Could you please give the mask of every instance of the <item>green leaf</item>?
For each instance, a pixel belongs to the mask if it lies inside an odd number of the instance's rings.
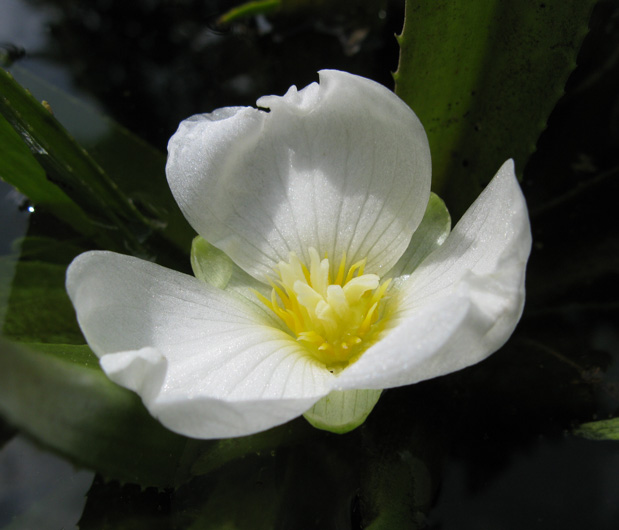
[[[254,1],[246,2],[236,7],[231,9],[222,15],[217,21],[221,24],[228,24],[238,20],[258,15],[265,15],[276,11],[281,8],[282,0],[256,0]]]
[[[612,440],[619,441],[619,417],[610,419],[585,423],[581,425],[576,429],[574,431],[575,434],[593,440]]]
[[[13,256],[0,257],[0,300],[6,300],[2,307],[1,331],[3,336],[13,340],[31,342],[55,342],[75,344],[83,344],[84,340],[75,318],[75,313],[64,287],[66,266],[83,248],[73,244],[42,237],[35,238],[29,237],[21,241],[22,255],[19,261]]]
[[[0,339],[0,413],[13,425],[21,429],[47,447],[63,455],[79,465],[97,470],[107,477],[152,486],[170,486],[184,482],[188,475],[188,466],[183,464],[192,454],[192,441],[167,430],[149,415],[135,394],[112,383],[100,370],[96,356],[84,345],[37,344],[17,345]]]
[[[447,432],[444,424],[436,423],[436,418],[443,412],[431,400],[422,407],[418,407],[420,395],[414,385],[409,389],[386,392],[376,410],[363,427],[352,434],[361,434],[361,440],[356,443],[363,449],[361,473],[359,484],[361,527],[373,530],[408,529],[414,530],[426,527],[426,516],[433,502],[439,484],[446,450]],[[413,397],[406,398],[407,393]],[[414,410],[413,417],[409,415]]]
[[[51,342],[73,344],[83,344],[84,340],[75,318],[75,313],[65,289],[65,275],[66,267],[76,255],[86,250],[78,244],[45,237],[37,237],[29,236],[17,242],[20,248],[20,260],[13,256],[0,257],[0,300],[6,301],[0,308],[0,317],[2,335],[9,339],[24,342]]]
[[[15,340],[33,342],[62,342],[74,344],[83,343],[83,338],[76,321],[74,310],[64,288],[65,266],[53,263],[37,262],[21,262],[16,268],[12,284],[7,288],[5,277],[11,272],[10,260],[4,259],[0,261],[0,276],[3,276],[0,289],[10,289],[10,293],[2,295],[7,299],[7,309],[1,335]]]
[[[191,502],[193,510],[188,510],[193,516],[191,521],[187,521],[184,527],[193,530],[247,529],[266,530],[276,528],[281,509],[283,508],[281,484],[278,484],[278,472],[277,465],[281,463],[271,456],[263,457],[250,456],[246,459],[232,463],[211,476],[189,483],[180,493]]]
[[[0,115],[0,179],[12,185],[35,204],[41,206],[60,219],[75,228],[82,233],[89,236],[93,235],[95,230],[85,214],[63,191],[47,179],[44,171],[20,137],[5,119]]]
[[[87,250],[83,245],[83,241],[72,240],[68,239],[62,240],[44,236],[32,235],[28,235],[26,237],[19,239],[14,242],[14,246],[18,249],[20,261],[40,261],[67,266],[75,256]],[[58,285],[64,285],[64,276]],[[10,259],[10,257],[5,257],[0,259]],[[29,234],[33,231],[29,230]]]
[[[367,470],[363,481],[364,493],[371,501],[371,508],[377,514],[365,528],[372,530],[408,529],[413,530],[425,528],[425,514],[430,504],[432,491],[430,473],[423,461],[416,457],[409,451],[402,451],[398,453],[371,458],[367,465]]]
[[[154,257],[166,264],[185,264],[177,250],[188,251],[193,233],[174,201],[168,188],[164,173],[165,157],[118,126],[63,94],[18,71],[30,86],[35,86],[46,98],[54,101],[65,115],[78,117],[70,120],[96,158],[79,145],[53,115],[53,107],[46,102],[41,104],[5,71],[0,72],[0,112],[29,148],[30,158],[21,147],[16,152],[19,159],[0,171],[3,178],[29,196],[34,197],[81,233],[91,236],[100,247],[147,257]],[[5,124],[0,130],[15,145],[15,137],[10,136]],[[62,211],[62,207],[72,201],[73,205],[69,212]],[[27,173],[16,170],[14,166],[27,166]],[[87,215],[89,222],[75,212],[80,210]],[[33,159],[39,164],[42,170],[34,168]],[[62,190],[62,194],[53,189],[54,185]],[[170,248],[171,242],[176,249]]]
[[[49,108],[35,100],[33,96],[25,90],[5,70],[0,70],[0,112],[20,136],[44,171],[47,178],[58,186],[87,212],[91,219],[103,229],[110,230],[109,236],[117,241],[117,248],[121,249],[125,245],[137,252],[144,252],[140,241],[150,230],[148,222],[132,203],[122,194],[99,165],[75,141],[55,118]]]
[[[8,441],[9,442],[13,437],[16,433],[15,429],[7,424],[1,417],[0,419],[0,449],[2,449]]]
[[[282,487],[277,483],[279,474],[276,459],[254,457],[238,463],[234,463],[218,473],[192,481],[172,493],[151,488],[145,490],[130,484],[120,485],[116,482],[108,483],[95,479],[87,497],[87,502],[78,525],[81,530],[166,530],[170,529],[205,530],[234,530],[238,529],[269,530],[282,527],[277,524],[278,515],[281,508]]]
[[[13,76],[23,86],[28,87],[35,97],[46,100],[58,120],[65,125],[68,131],[102,168],[118,187],[158,230],[167,241],[187,253],[195,233],[182,214],[171,193],[165,175],[166,155],[162,153],[131,133],[126,129],[88,105],[40,79],[25,70],[16,67],[12,69]]]
[[[259,455],[271,453],[278,449],[296,444],[306,440],[311,440],[322,434],[309,426],[303,419],[297,419],[280,426],[249,436],[219,440],[203,450],[192,465],[191,473],[194,477],[210,473],[220,468],[229,462],[252,455]]]
[[[153,488],[144,489],[135,484],[120,484],[115,481],[106,481],[96,476],[86,498],[86,504],[76,527],[82,530],[164,530],[187,528],[179,524],[179,520],[186,520],[186,515],[170,514],[170,493]],[[183,500],[178,503],[183,505],[183,512],[187,511],[186,507],[187,503]]]
[[[482,185],[488,182],[506,159],[514,157],[518,170],[522,170],[555,104],[562,94],[569,73],[574,69],[577,52],[586,33],[589,16],[595,0],[568,2],[561,0],[534,1],[472,0],[407,0],[404,28],[399,40],[401,50],[399,67],[395,75],[397,94],[405,100],[418,115],[427,130],[433,159],[433,189],[444,198],[454,217],[458,218],[478,194]]]
[[[375,19],[377,11],[387,8],[385,0],[365,0],[361,3],[357,0],[252,0],[241,4],[229,10],[219,17],[218,24],[228,24],[259,15],[304,15],[315,13],[322,15],[328,12],[331,16],[335,13],[349,17],[357,15],[365,10]]]

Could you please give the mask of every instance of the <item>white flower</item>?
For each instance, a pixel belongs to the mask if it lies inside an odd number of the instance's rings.
[[[169,142],[168,182],[185,216],[200,235],[191,252],[195,278],[135,258],[108,252],[89,252],[77,257],[67,272],[67,287],[86,339],[111,380],[138,393],[149,411],[171,430],[197,438],[241,436],[269,428],[304,414],[316,426],[342,432],[361,424],[374,405],[382,389],[407,385],[458,370],[485,359],[508,339],[521,315],[524,299],[524,275],[531,242],[527,209],[509,160],[450,233],[450,218],[441,200],[430,192],[430,154],[425,132],[415,114],[394,93],[372,81],[339,71],[322,71],[319,80],[300,91],[293,87],[283,97],[267,96],[258,100],[259,108],[226,108],[185,120]]]

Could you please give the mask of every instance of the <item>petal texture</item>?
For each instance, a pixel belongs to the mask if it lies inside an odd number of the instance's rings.
[[[392,317],[393,326],[382,340],[370,349],[354,364],[342,373],[337,385],[339,389],[358,388],[385,388],[409,384],[455,371],[480,361],[501,347],[511,334],[521,315],[524,302],[524,287],[525,269],[531,246],[530,227],[526,205],[514,173],[513,162],[508,160],[456,226],[443,245],[429,255],[409,277],[400,279],[399,312]]]
[[[299,91],[293,86],[283,97],[269,96],[260,99],[257,104],[270,112],[249,108],[225,108],[208,115],[195,116],[183,122],[170,141],[167,173],[172,192],[188,220],[201,236],[227,254],[241,267],[262,281],[279,261],[287,261],[292,250],[309,263],[308,249],[312,247],[336,262],[345,254],[350,263],[367,258],[366,271],[382,274],[390,269],[404,252],[424,213],[430,192],[430,152],[423,127],[411,109],[389,90],[373,81],[339,71],[321,71],[320,84],[314,83]]]
[[[305,354],[296,341],[279,329],[261,312],[241,298],[203,283],[196,279],[135,258],[107,252],[90,252],[77,257],[67,272],[67,289],[75,307],[81,328],[90,346],[101,359],[101,365],[112,380],[139,393],[151,413],[170,429],[189,436],[211,438],[245,435],[283,423],[301,414],[330,391],[334,377],[324,367]]]

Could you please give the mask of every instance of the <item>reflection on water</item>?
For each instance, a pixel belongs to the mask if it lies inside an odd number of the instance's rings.
[[[508,467],[497,476],[486,476],[482,483],[475,486],[471,484],[469,475],[461,462],[453,461],[445,469],[441,493],[430,516],[430,526],[441,530],[518,529],[576,529],[615,530],[619,520],[619,444],[611,442],[594,442],[567,436],[559,441],[541,437],[532,447],[513,453]]]
[[[63,528],[67,530],[75,528],[80,517],[86,501],[86,495],[94,477],[94,473],[83,470],[78,470],[71,464],[38,448],[22,436],[17,436],[5,445],[0,452],[0,528],[8,530],[49,530]]]
[[[14,242],[25,235],[27,230],[29,217],[28,203],[25,197],[18,192],[11,186],[0,180],[0,257],[8,255],[14,252]],[[14,275],[15,263],[5,261],[0,266],[0,329],[4,322],[10,293],[10,283]]]
[[[62,10],[58,7],[43,3],[36,4],[23,0],[2,0],[2,5],[0,9],[0,46],[5,45],[12,46],[25,52],[24,61],[31,70],[51,84],[69,92],[81,98],[88,99],[88,95],[80,91],[73,81],[73,76],[68,67],[55,59],[50,52],[51,41],[50,28],[52,24],[62,18]]]
[[[16,238],[21,237],[26,233],[30,211],[27,198],[22,195],[11,186],[0,180],[0,225],[3,229],[0,233],[0,257],[10,253],[12,249],[12,244]]]

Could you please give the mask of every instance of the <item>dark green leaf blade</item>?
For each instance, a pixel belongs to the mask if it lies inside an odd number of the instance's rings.
[[[16,345],[1,339],[0,346],[0,413],[13,425],[21,429],[47,447],[65,456],[77,464],[100,471],[106,477],[148,485],[164,487],[182,483],[188,477],[182,463],[192,442],[167,430],[148,414],[135,394],[112,383],[100,370],[97,359],[86,345]]]
[[[188,254],[192,238],[196,235],[180,211],[170,191],[165,175],[166,155],[145,142],[111,119],[105,116],[91,106],[71,96],[54,86],[47,83],[22,68],[15,67],[11,69],[13,77],[37,98],[46,100],[57,118],[69,132],[103,169],[120,189],[140,211],[157,227],[157,231],[170,243]]]
[[[84,344],[84,340],[75,318],[75,313],[65,289],[65,276],[66,268],[73,258],[85,250],[80,241],[58,240],[48,237],[31,235],[15,242],[19,247],[19,259],[14,255],[0,258],[0,299],[6,301],[0,309],[0,330],[6,339],[22,342],[33,342],[79,344]]]
[[[5,317],[1,328],[3,336],[14,340],[30,342],[60,342],[72,344],[83,344],[84,340],[76,321],[73,308],[64,287],[66,265],[39,261],[21,261],[15,267],[10,258],[2,258],[0,262],[0,295],[7,300]],[[9,276],[15,273],[11,282]]]
[[[41,206],[60,219],[84,234],[89,236],[94,233],[94,228],[83,211],[59,188],[46,179],[45,173],[21,138],[4,118],[0,115],[0,169],[0,179],[12,185],[35,204]]]
[[[196,459],[191,468],[192,477],[208,474],[219,469],[228,463],[250,455],[256,455],[267,454],[276,450],[319,437],[323,433],[313,428],[303,418],[299,418],[283,425],[252,435],[238,438],[222,439],[205,448]]]
[[[595,0],[578,2],[550,1],[487,1],[407,0],[404,30],[399,38],[401,49],[399,68],[395,76],[397,94],[404,99],[419,116],[428,133],[433,159],[433,188],[446,202],[457,219],[507,158],[514,158],[518,169],[522,170],[552,109],[562,93],[569,73],[574,69],[576,56],[587,29],[587,23]]]
[[[4,70],[0,70],[0,112],[20,136],[44,171],[47,178],[53,182],[86,211],[93,222],[97,224],[100,232],[105,232],[111,239],[115,240],[117,249],[129,249],[138,254],[145,254],[142,242],[153,229],[152,224],[119,189],[104,171],[74,140],[58,122],[47,108],[39,103]]]

